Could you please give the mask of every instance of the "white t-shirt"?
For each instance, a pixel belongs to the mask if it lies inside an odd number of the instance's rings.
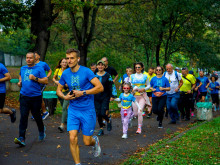
[[[170,84],[170,91],[165,92],[168,94],[172,94],[176,93],[175,90],[178,86],[179,85],[179,81],[183,78],[181,78],[181,74],[177,72],[178,78],[178,80],[175,74],[175,71],[173,71],[172,74],[168,74],[170,73],[166,72],[165,76],[168,80]]]

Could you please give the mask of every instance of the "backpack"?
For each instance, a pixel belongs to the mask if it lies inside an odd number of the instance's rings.
[[[175,71],[175,76],[178,81],[179,84],[179,81],[177,71]],[[167,71],[165,71],[164,73],[164,77],[166,75]]]

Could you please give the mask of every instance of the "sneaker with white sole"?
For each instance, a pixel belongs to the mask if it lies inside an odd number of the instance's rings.
[[[100,156],[101,152],[101,149],[98,137],[97,136],[93,136],[93,138],[94,138],[96,142],[94,146],[93,147],[93,153],[94,157],[96,157]]]
[[[128,138],[127,135],[128,134],[123,134],[122,138],[124,139]]]
[[[42,118],[44,120],[49,116],[49,112],[45,111],[47,112],[43,113]]]
[[[141,128],[138,128],[136,132],[136,134],[141,134]]]

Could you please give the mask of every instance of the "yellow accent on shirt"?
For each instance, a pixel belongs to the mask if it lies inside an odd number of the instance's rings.
[[[151,75],[149,75],[146,71],[142,74],[148,75],[147,76],[149,80],[149,82],[150,82],[152,78],[156,76],[156,74],[154,73]],[[151,91],[153,90],[150,89],[146,90],[146,92],[153,92]]]
[[[56,75],[58,80],[60,80],[61,77],[63,72],[61,68],[57,68],[54,73],[54,75]],[[62,89],[62,92],[65,92],[69,90]]]

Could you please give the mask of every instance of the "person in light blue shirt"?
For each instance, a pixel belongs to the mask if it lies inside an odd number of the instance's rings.
[[[95,157],[99,156],[101,152],[98,136],[92,136],[95,128],[96,120],[96,115],[94,103],[94,94],[98,93],[103,92],[104,89],[101,83],[91,70],[89,68],[82,66],[78,64],[80,60],[80,51],[75,49],[71,48],[66,51],[66,57],[69,68],[64,71],[59,82],[57,89],[57,95],[61,98],[66,100],[70,100],[70,104],[68,110],[67,131],[69,131],[70,145],[70,149],[74,160],[76,164],[80,164],[80,160],[78,140],[78,134],[81,129],[82,131],[84,144],[88,146],[93,146],[94,151],[93,153]],[[70,92],[66,95],[63,94],[62,90],[65,84],[67,84],[69,88]]]
[[[19,133],[19,137],[14,139],[14,143],[19,145],[21,146],[25,146],[25,136],[28,124],[28,118],[29,112],[30,110],[37,124],[39,133],[39,140],[42,141],[46,137],[44,124],[43,123],[40,111],[42,99],[41,87],[40,84],[46,84],[48,83],[48,79],[44,71],[41,67],[35,65],[35,57],[34,53],[30,52],[26,54],[26,60],[27,66],[25,66],[21,67],[19,78],[18,86],[22,87],[21,88],[19,102],[20,100],[20,116]]]
[[[205,98],[207,94],[207,88],[208,88],[210,83],[207,77],[204,76],[204,72],[202,71],[200,71],[199,74],[200,76],[197,78],[201,81],[202,85],[199,87],[200,97],[201,97],[200,102],[205,102]]]
[[[4,108],[6,93],[6,84],[5,82],[10,80],[11,78],[10,74],[5,66],[1,63],[0,64],[0,113],[9,114],[10,114],[12,124],[13,123],[14,123],[16,119],[16,110],[14,109]]]

